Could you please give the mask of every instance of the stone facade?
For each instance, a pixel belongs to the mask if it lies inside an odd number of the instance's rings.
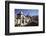
[[[26,16],[21,12],[15,16],[15,18],[16,24],[25,25],[27,25],[30,21],[31,23],[31,16]]]

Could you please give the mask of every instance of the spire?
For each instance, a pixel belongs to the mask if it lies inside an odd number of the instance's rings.
[[[29,15],[30,16],[32,17],[32,14],[30,12]]]
[[[22,14],[23,14],[22,10],[21,13]]]

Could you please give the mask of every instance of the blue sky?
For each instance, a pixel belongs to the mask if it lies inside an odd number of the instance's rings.
[[[20,14],[18,13],[22,11],[26,17],[28,15],[31,16],[29,15],[33,16],[37,16],[38,14],[38,10],[36,9],[15,9],[15,14]]]

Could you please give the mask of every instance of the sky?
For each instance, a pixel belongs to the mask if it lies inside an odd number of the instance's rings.
[[[38,16],[38,9],[15,9],[15,14],[19,14],[19,12],[23,12],[23,13],[26,17],[27,15],[32,16]]]

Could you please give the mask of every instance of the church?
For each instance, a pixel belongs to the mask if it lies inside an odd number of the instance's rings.
[[[27,25],[30,21],[31,23],[32,17],[27,15],[26,17],[22,11],[20,13],[19,11],[19,15],[18,13],[15,17],[15,25],[22,25],[20,26]]]

